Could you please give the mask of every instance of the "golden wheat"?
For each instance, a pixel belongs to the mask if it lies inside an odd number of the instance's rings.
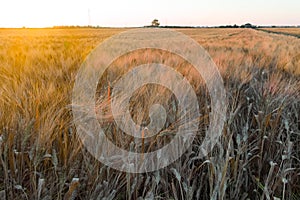
[[[300,79],[300,40],[293,37],[271,34],[251,29],[177,29],[194,39],[207,50],[218,67],[224,80],[229,100],[228,116],[221,141],[210,155],[202,159],[197,159],[197,148],[201,142],[201,137],[195,139],[193,146],[177,161],[167,168],[148,174],[127,174],[113,170],[101,164],[86,151],[79,140],[72,122],[71,107],[72,90],[77,71],[88,54],[103,40],[126,29],[0,29],[0,36],[0,194],[10,199],[91,199],[136,199],[140,198],[187,199],[205,199],[274,198],[299,199],[300,145]],[[156,52],[152,58],[147,57],[147,51],[142,51],[117,60],[112,65],[110,74],[111,82],[119,75],[125,73],[121,66],[133,67],[150,60],[174,65],[170,54],[163,52]],[[176,64],[176,68],[191,82],[198,95],[204,114],[209,112],[208,94],[189,64],[183,61]],[[104,109],[110,105],[110,81],[102,79],[99,88],[99,108]],[[104,122],[112,134],[111,139],[121,146],[130,145],[114,127],[112,115],[108,113]],[[150,104],[160,100],[153,99],[146,88],[141,88],[139,95],[147,97],[134,106],[136,110],[147,107],[143,102]],[[150,151],[154,144],[142,141],[142,151]],[[206,115],[199,126],[203,132],[209,120]],[[158,146],[165,144],[168,140],[156,140]],[[169,92],[158,88],[154,88],[153,92]],[[145,116],[136,116],[137,121],[143,120]]]

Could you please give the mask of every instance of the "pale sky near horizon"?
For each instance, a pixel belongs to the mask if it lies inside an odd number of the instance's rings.
[[[294,0],[204,0],[174,0],[170,1],[162,0],[153,0],[149,1],[137,0],[108,0],[104,1],[100,0],[53,0],[49,1],[33,0],[3,0],[0,4],[0,27],[51,27],[57,25],[84,25],[120,27],[131,26],[139,26],[150,25],[151,21],[156,17],[162,25],[211,26],[231,24],[240,24],[250,23],[258,25],[300,25],[300,0]]]

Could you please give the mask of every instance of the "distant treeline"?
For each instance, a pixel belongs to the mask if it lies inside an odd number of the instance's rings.
[[[261,26],[253,25],[249,23],[242,25],[239,26],[235,24],[236,25],[225,25],[215,27],[217,28],[300,28],[300,24],[299,26],[274,26],[276,25],[270,26]]]
[[[157,28],[255,28],[253,29],[258,28],[300,28],[300,24],[299,26],[260,26],[249,24],[239,25],[241,26],[234,24],[236,25],[228,25],[212,26],[160,26]],[[146,28],[153,28],[153,26],[143,26]]]
[[[77,25],[74,25],[70,26],[54,26],[51,28],[58,29],[70,29],[85,28],[105,28],[107,27],[95,26],[89,26],[91,25],[87,26],[81,26]]]
[[[154,28],[152,27],[161,28],[255,28],[253,29],[258,28],[300,28],[300,24],[299,26],[261,26],[253,25],[249,23],[242,25],[229,25],[213,26],[182,26],[178,25],[166,26],[144,26],[144,28]],[[54,26],[51,28],[60,29],[68,29],[85,28],[113,28],[111,27],[93,26],[82,26],[76,25],[78,26]],[[126,27],[129,28],[131,27]],[[137,28],[139,27],[134,27]],[[132,28],[134,28],[133,26]]]

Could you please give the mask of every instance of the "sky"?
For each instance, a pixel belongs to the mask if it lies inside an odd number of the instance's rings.
[[[300,0],[167,0],[153,0],[149,1],[143,0],[53,0],[1,0],[0,5],[0,27],[49,27],[61,25],[78,25],[82,26],[86,25],[112,27],[135,27],[139,26],[150,25],[152,20],[156,18],[160,21],[161,25],[209,26],[241,24],[250,23],[257,25],[300,25]]]

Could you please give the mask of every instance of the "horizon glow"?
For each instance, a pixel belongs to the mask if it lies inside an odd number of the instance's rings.
[[[125,1],[111,0],[112,1],[92,0],[83,1],[81,0],[67,0],[63,1],[59,0],[46,1],[30,0],[24,1],[18,0],[2,1],[0,8],[0,27],[42,27],[65,26],[85,26],[89,25],[93,26],[114,27],[135,27],[149,25],[154,18],[158,19],[161,25],[208,26],[229,25],[251,23],[255,25],[283,25],[300,26],[300,1],[296,0],[288,0],[284,1],[278,0],[267,0],[263,1],[257,0],[248,1],[230,0],[225,1],[219,0],[202,1],[190,0],[181,1],[177,0],[169,1],[170,2],[157,0],[147,1],[129,0]]]

